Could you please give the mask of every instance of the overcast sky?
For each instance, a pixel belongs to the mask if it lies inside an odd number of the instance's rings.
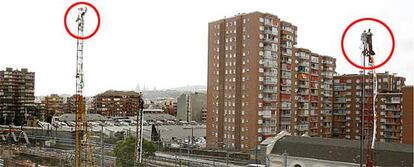
[[[101,27],[96,35],[85,42],[84,60],[85,72],[85,86],[84,91],[86,95],[93,95],[109,89],[128,90],[134,89],[137,83],[161,89],[196,84],[207,85],[207,40],[208,22],[241,13],[256,11],[266,12],[274,14],[298,27],[298,47],[307,48],[317,53],[337,57],[337,72],[342,73],[357,73],[359,70],[348,64],[341,53],[340,40],[343,31],[349,23],[359,18],[366,17],[375,17],[387,23],[394,32],[396,43],[394,56],[386,65],[377,70],[380,72],[387,71],[406,77],[408,84],[413,84],[414,54],[414,18],[412,10],[413,1],[405,0],[379,0],[367,1],[355,0],[339,1],[245,0],[208,0],[203,1],[199,0],[179,1],[181,0],[121,1],[98,0],[90,2],[97,7],[101,15]],[[65,10],[76,1],[62,0],[12,0],[14,1],[0,1],[0,70],[7,67],[20,68],[28,68],[36,73],[35,95],[44,95],[52,93],[66,93],[70,94],[75,92],[75,74],[76,40],[69,36],[64,29],[63,19]],[[381,53],[389,52],[386,47],[374,46],[382,52],[377,56],[382,57]],[[355,42],[350,41],[348,46],[359,46],[358,36]],[[374,32],[374,37],[380,38],[386,42],[387,34],[383,38]],[[97,23],[92,21],[86,23],[87,27]],[[92,12],[88,12],[89,16],[94,16]]]

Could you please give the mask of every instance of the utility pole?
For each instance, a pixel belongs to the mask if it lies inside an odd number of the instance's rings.
[[[287,154],[286,151],[282,154],[283,158],[283,160],[284,164],[283,162],[284,167],[288,167],[288,162],[287,164],[288,159],[287,161],[288,156],[288,152]]]
[[[137,166],[142,163],[142,150],[143,124],[143,106],[144,108],[143,94],[141,93],[139,93],[138,102],[137,121],[136,134],[135,153],[135,157],[134,166]]]
[[[229,138],[228,140],[229,136],[230,135],[227,135],[226,142],[226,166],[230,165],[229,164],[229,155],[228,151],[229,145]]]
[[[182,147],[181,142],[181,138],[179,141],[179,154],[180,152],[179,166],[181,167],[181,162],[182,156],[181,145]]]
[[[188,157],[189,159],[190,157],[190,150],[191,144],[190,143],[191,139],[190,141],[190,136],[188,136],[189,140],[188,141],[188,145],[187,149]],[[190,165],[190,160],[188,159],[187,163],[188,165],[189,167]]]
[[[258,152],[258,145],[256,145],[255,150],[255,164],[258,164],[257,154]]]

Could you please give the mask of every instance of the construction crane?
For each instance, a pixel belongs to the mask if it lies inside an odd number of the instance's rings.
[[[376,105],[376,98],[378,93],[377,90],[377,77],[375,69],[374,57],[375,53],[373,50],[372,42],[372,38],[373,34],[369,28],[368,31],[364,31],[361,36],[361,39],[363,48],[362,55],[364,68],[366,63],[366,59],[368,59],[368,65],[370,68],[368,75],[368,90],[365,85],[366,81],[365,76],[365,69],[363,69],[362,80],[362,100],[361,137],[361,148],[360,167],[363,163],[364,137],[366,135],[367,142],[366,167],[374,167],[374,153],[376,136],[377,122],[377,114],[375,109]],[[368,128],[364,128],[366,123]],[[367,97],[366,100],[367,100],[365,105],[365,97]],[[365,129],[367,130],[365,135],[364,135]]]
[[[85,104],[83,96],[84,81],[83,64],[83,52],[84,40],[77,38],[77,47],[76,58],[77,62],[76,67],[76,111],[75,115],[76,119],[75,118],[76,123],[75,130],[75,167],[82,167],[82,151],[87,146],[86,154],[87,166],[94,166],[93,153],[93,149],[91,144],[89,141],[90,137],[90,133],[88,129],[87,122],[87,117],[85,109]],[[76,20],[78,27],[77,33],[78,37],[83,37],[84,33],[84,17],[87,11],[87,7],[79,7],[78,10],[78,16]]]
[[[144,104],[143,97],[142,93],[139,93],[138,102],[137,121],[136,134],[135,153],[135,158],[134,165],[135,167],[140,165],[142,162],[142,155],[143,149],[142,151],[143,126],[143,112]]]

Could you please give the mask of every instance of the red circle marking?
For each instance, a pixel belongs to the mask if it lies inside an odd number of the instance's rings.
[[[354,21],[349,25],[347,27],[343,33],[342,36],[341,42],[341,46],[342,52],[347,61],[352,65],[356,67],[361,69],[370,70],[378,68],[386,64],[391,58],[393,54],[395,46],[395,41],[393,33],[386,23],[380,20],[375,18],[361,18]],[[385,27],[388,31],[391,37],[392,43],[392,47],[390,52],[388,56],[385,61],[375,66],[369,67],[361,66],[355,63],[351,60],[349,58],[344,48],[344,39],[346,35],[346,34],[351,27],[357,23],[361,22],[363,21],[373,21],[379,23]]]
[[[66,30],[69,34],[71,36],[76,39],[85,40],[90,38],[96,34],[100,26],[100,15],[96,7],[91,4],[92,3],[84,2],[77,2],[73,4],[66,10],[64,17],[64,25]],[[95,29],[90,35],[86,36],[78,36],[72,33],[69,29],[67,23],[67,18],[69,11],[77,5],[85,5],[91,7],[95,12],[97,16],[98,21],[97,25]]]

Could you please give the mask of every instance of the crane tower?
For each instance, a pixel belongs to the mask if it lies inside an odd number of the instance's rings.
[[[90,134],[88,130],[87,123],[87,117],[85,109],[85,104],[83,96],[84,81],[83,64],[83,52],[84,40],[77,38],[77,43],[76,62],[77,60],[76,69],[76,108],[75,119],[76,123],[75,130],[75,166],[80,167],[84,159],[87,161],[87,166],[94,166],[93,153],[92,146],[90,142],[89,143]],[[77,33],[78,37],[83,37],[84,33],[84,17],[87,11],[87,7],[79,7],[78,10],[78,16],[76,20],[78,26],[77,29],[78,29]],[[82,157],[82,152],[86,146],[87,148],[86,153],[86,158]]]

